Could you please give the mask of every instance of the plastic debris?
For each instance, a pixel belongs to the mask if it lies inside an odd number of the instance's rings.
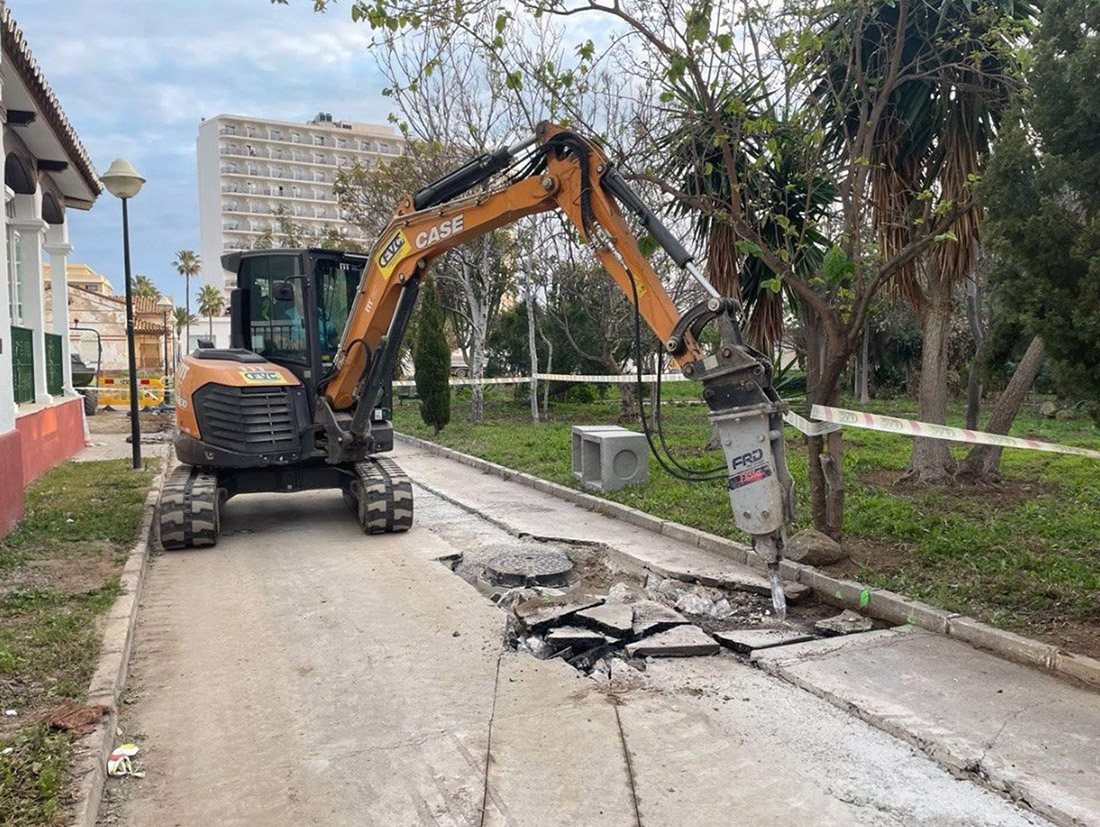
[[[139,747],[131,742],[118,746],[110,755],[107,762],[107,772],[109,776],[119,777],[124,776],[130,776],[143,779],[145,772],[136,770],[131,759],[139,753]]]
[[[18,715],[17,710],[13,709],[7,709],[4,711],[4,715],[10,717],[14,717]]]

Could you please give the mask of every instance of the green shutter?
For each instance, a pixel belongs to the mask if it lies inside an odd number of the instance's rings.
[[[54,334],[45,333],[45,342],[47,392],[53,396],[60,396],[63,392],[63,355],[62,336]]]
[[[14,400],[17,404],[32,403],[35,397],[34,386],[34,374],[32,336],[32,331],[28,329],[12,326],[12,356],[13,370]]]

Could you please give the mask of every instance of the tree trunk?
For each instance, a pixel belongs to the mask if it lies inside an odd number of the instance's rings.
[[[1019,411],[1026,396],[1042,365],[1045,351],[1043,340],[1036,336],[1031,341],[1028,348],[1013,374],[1009,383],[998,399],[986,429],[990,433],[1006,435]],[[973,483],[991,481],[997,479],[1002,448],[994,445],[976,445],[960,465],[957,478],[962,481]]]
[[[919,400],[918,419],[934,424],[945,424],[947,403],[947,348],[951,323],[952,307],[950,286],[941,282],[921,318],[922,332],[922,365],[918,396]],[[953,478],[954,464],[946,441],[918,437],[915,441],[909,465],[902,478],[920,483],[941,483]]]
[[[815,528],[839,541],[841,539],[845,493],[843,483],[843,444],[841,431],[836,431],[824,436],[807,437],[811,514]],[[839,400],[839,378],[849,355],[836,344],[831,348],[823,322],[808,307],[803,307],[804,328],[806,337],[807,400],[809,404],[836,405]]]
[[[545,332],[539,331],[547,348],[547,373],[553,373],[553,343],[545,334]],[[543,390],[542,413],[543,417],[549,419],[549,407],[548,409],[550,381],[548,380],[543,383]]]
[[[980,296],[980,288],[977,272],[966,281],[966,308],[968,323],[974,344],[974,353],[969,367],[967,397],[966,424],[967,429],[976,429],[978,425],[982,388],[978,361],[984,342],[984,330],[981,317]]]
[[[860,371],[859,399],[861,404],[867,404],[869,401],[869,334],[868,325],[865,321],[864,325],[862,339],[862,346],[860,360]]]
[[[533,422],[539,423],[538,383],[537,377],[538,369],[538,362],[534,298],[530,273],[525,271],[525,297],[527,314],[529,360],[530,379],[529,384],[529,397],[531,414]]]

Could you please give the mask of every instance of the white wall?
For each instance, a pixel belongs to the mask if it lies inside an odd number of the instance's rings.
[[[221,290],[225,288],[225,277],[220,261],[222,251],[222,229],[220,169],[221,159],[218,153],[218,129],[221,121],[215,118],[204,121],[200,126],[197,142],[198,198],[200,227],[200,255],[202,266],[199,283],[191,282],[195,293],[201,285],[212,285]],[[196,303],[192,301],[193,312]]]

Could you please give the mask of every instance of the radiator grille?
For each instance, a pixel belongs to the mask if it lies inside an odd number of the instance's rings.
[[[211,445],[242,453],[257,454],[273,452],[296,451],[299,447],[299,426],[296,421],[291,393],[301,389],[285,387],[239,388],[220,385],[208,385],[196,392],[194,401],[202,441]]]

